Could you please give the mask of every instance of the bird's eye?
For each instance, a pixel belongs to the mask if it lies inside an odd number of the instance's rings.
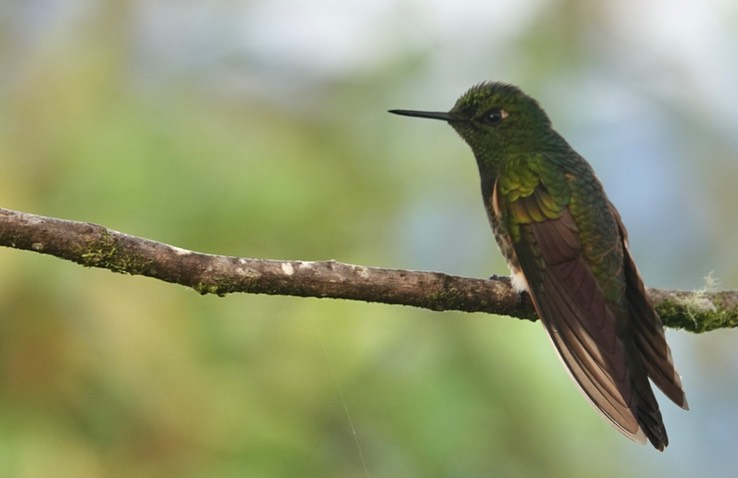
[[[507,112],[503,110],[499,109],[491,109],[484,114],[481,118],[482,122],[491,125],[498,123],[503,119],[507,117]]]

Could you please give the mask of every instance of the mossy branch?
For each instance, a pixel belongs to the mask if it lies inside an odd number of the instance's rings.
[[[202,294],[224,295],[235,292],[358,300],[381,303],[407,305],[438,311],[449,310],[498,314],[535,321],[537,317],[528,296],[516,294],[506,277],[496,277],[490,280],[459,277],[442,273],[389,269],[346,264],[334,261],[311,262],[307,261],[254,259],[199,253],[111,230],[96,224],[57,219],[4,209],[0,209],[0,245],[47,254],[89,267],[105,268],[114,272],[145,276],[190,287]],[[665,326],[696,332],[738,326],[738,291],[701,291],[693,292],[649,289]]]

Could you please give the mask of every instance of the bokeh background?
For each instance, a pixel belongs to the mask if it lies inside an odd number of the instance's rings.
[[[0,4],[0,207],[99,223],[118,230],[205,252],[274,259],[335,260],[366,265],[431,270],[478,277],[506,271],[489,231],[480,199],[476,167],[468,148],[443,124],[389,116],[387,108],[448,109],[469,86],[488,78],[516,83],[541,101],[561,133],[594,165],[629,228],[633,252],[648,285],[666,288],[700,289],[711,271],[720,288],[738,289],[738,190],[738,6],[734,1],[434,0],[323,0],[181,1],[3,0]],[[629,442],[599,418],[569,380],[538,324],[479,314],[441,313],[364,303],[242,295],[203,297],[183,287],[91,269],[25,251],[0,249],[0,474],[17,477],[179,476],[184,477],[477,477],[735,476],[738,465],[738,334],[727,329],[700,336],[669,330],[673,354],[683,376],[692,410],[685,413],[660,397],[672,444],[664,454]]]

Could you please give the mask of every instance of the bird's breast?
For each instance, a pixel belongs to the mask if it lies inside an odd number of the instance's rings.
[[[528,286],[527,281],[520,267],[515,251],[514,251],[512,238],[505,224],[501,219],[501,212],[497,199],[496,188],[497,184],[495,183],[492,193],[489,197],[485,198],[485,208],[487,212],[489,221],[494,233],[496,241],[501,252],[506,261],[511,272],[512,285],[517,292],[528,291]]]

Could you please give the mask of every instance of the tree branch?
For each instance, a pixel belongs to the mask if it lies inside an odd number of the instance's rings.
[[[52,255],[89,267],[105,268],[114,272],[145,276],[190,287],[202,294],[225,294],[239,292],[307,297],[334,298],[413,306],[437,311],[450,310],[499,314],[535,321],[537,317],[528,296],[516,294],[507,277],[495,277],[489,280],[459,277],[441,273],[378,268],[346,264],[334,261],[319,262],[253,259],[200,253],[111,230],[96,224],[57,219],[4,209],[0,209],[0,245]],[[738,291],[695,292],[649,289],[665,326],[699,332],[738,326]]]

